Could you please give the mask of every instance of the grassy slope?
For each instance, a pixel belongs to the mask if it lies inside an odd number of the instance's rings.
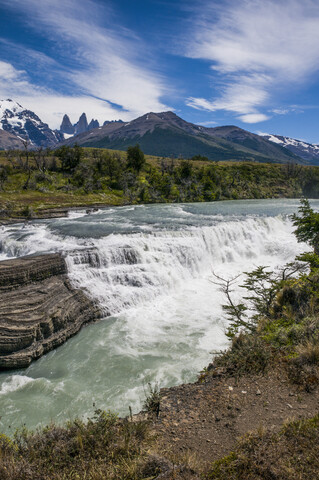
[[[113,480],[145,478],[143,471],[147,466],[147,450],[152,443],[147,422],[131,422],[118,420],[115,415],[101,411],[97,411],[95,416],[85,423],[80,420],[74,420],[64,427],[56,426],[52,424],[41,431],[31,432],[24,430],[17,432],[14,439],[10,439],[4,435],[0,435],[0,479],[5,480],[73,480],[88,479],[92,480],[105,479]]]
[[[304,195],[315,197],[319,197],[319,167],[308,167],[250,162],[231,162],[191,161],[192,169],[192,176],[186,179],[176,180],[176,175],[171,177],[170,181],[171,185],[169,194],[162,190],[161,165],[163,160],[158,157],[146,156],[147,165],[140,175],[133,197],[127,197],[122,190],[111,188],[107,182],[107,178],[103,179],[101,187],[88,193],[81,187],[69,187],[71,177],[58,172],[47,172],[47,179],[43,181],[37,179],[37,171],[33,172],[28,189],[22,189],[27,177],[27,173],[17,170],[12,170],[0,194],[0,210],[14,217],[25,216],[27,209],[32,209],[36,214],[51,209],[96,205],[120,205],[130,203],[208,201],[220,199],[235,199],[297,197]],[[165,159],[165,163],[172,163],[174,169],[177,170],[182,161]],[[92,149],[87,148],[85,152],[86,161],[91,162]],[[0,157],[0,166],[9,163],[3,153]],[[203,179],[199,173],[201,169],[210,169]],[[150,171],[153,166],[158,172],[157,176]],[[125,152],[115,152],[125,159]],[[141,189],[147,190],[145,195],[141,196]]]

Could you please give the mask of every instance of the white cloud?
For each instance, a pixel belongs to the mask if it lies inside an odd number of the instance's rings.
[[[26,72],[23,70],[18,70],[13,67],[14,66],[7,62],[0,61],[0,95],[5,96],[14,96],[18,91],[22,90],[26,92],[34,91],[35,87],[32,86],[29,81]]]
[[[293,112],[293,109],[285,108],[276,108],[272,110],[271,111],[271,112],[277,115],[285,115],[291,112],[292,110]]]
[[[199,98],[189,97],[186,102],[187,105],[196,109],[200,110],[215,111],[216,109],[214,103],[215,102],[211,102],[203,98]]]
[[[0,78],[4,80],[10,81],[15,80],[21,78],[21,76],[23,76],[25,72],[16,70],[10,63],[6,62],[0,61]]]
[[[205,121],[203,122],[196,122],[197,125],[202,126],[210,127],[211,126],[217,125],[217,122],[213,121]]]
[[[84,111],[98,119],[103,115],[103,119],[132,118],[151,110],[160,111],[169,108],[161,102],[161,96],[167,91],[162,78],[141,65],[142,58],[147,56],[146,47],[129,31],[112,24],[113,19],[111,10],[103,8],[92,0],[40,0],[27,0],[3,0],[4,4],[25,15],[25,21],[32,27],[50,38],[60,56],[64,57],[63,65],[60,65],[60,80],[67,82],[74,87],[74,96],[64,97],[52,89],[41,92],[47,109],[41,108],[42,102],[39,98],[34,98],[33,104],[38,104],[43,113],[43,118],[55,127],[58,126],[57,111],[61,109],[64,113],[76,114]],[[31,99],[32,91],[23,92],[22,84],[11,84],[13,92],[19,91],[20,101],[25,96]],[[103,28],[100,24],[100,19],[109,17],[108,28]],[[122,107],[124,112],[112,107],[112,103]],[[39,89],[34,85],[35,97],[39,95]],[[67,107],[72,107],[72,111],[67,111]]]
[[[319,68],[319,5],[317,1],[311,0],[300,1],[296,0],[229,0],[222,4],[215,2],[201,2],[192,30],[193,34],[191,42],[185,41],[186,56],[211,61],[211,67],[219,76],[222,86],[218,97],[210,100],[192,98],[187,105],[212,111],[222,109],[241,114],[240,120],[250,122],[261,117],[260,109],[266,107],[273,101],[275,93],[296,85],[303,85]]]
[[[268,120],[270,117],[264,114],[260,113],[251,113],[253,114],[248,114],[242,115],[238,117],[242,122],[247,123],[257,123]]]
[[[132,119],[132,112],[127,111],[121,112],[114,108],[109,103],[90,96],[73,96],[59,95],[55,92],[32,84],[25,71],[16,69],[9,63],[0,61],[0,99],[12,98],[26,108],[34,111],[39,117],[53,128],[59,128],[64,113],[68,113],[73,123],[75,123],[83,112],[86,112],[89,122],[91,118],[96,118],[102,123],[106,120],[115,120],[121,118],[124,120]]]
[[[204,110],[213,112],[219,110],[225,110],[240,114],[237,118],[245,123],[255,123],[266,120],[270,117],[257,111],[256,105],[261,105],[265,103],[269,97],[267,91],[260,87],[262,85],[256,86],[250,77],[243,77],[235,83],[230,83],[224,87],[219,98],[212,101],[202,98],[189,97],[185,103],[189,106],[199,110]],[[265,85],[269,79],[264,78],[263,81]],[[258,77],[259,82],[262,80]]]

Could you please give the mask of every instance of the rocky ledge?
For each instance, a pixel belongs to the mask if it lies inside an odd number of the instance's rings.
[[[0,262],[0,370],[27,367],[34,360],[65,342],[69,338],[80,330],[83,325],[101,317],[101,313],[97,305],[81,291],[73,288],[68,280],[66,263],[61,254],[44,254],[46,255],[30,256]]]

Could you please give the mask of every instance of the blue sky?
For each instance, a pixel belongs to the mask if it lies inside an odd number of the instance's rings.
[[[319,144],[318,114],[319,109],[319,0],[183,0],[177,1],[153,0],[0,0],[0,98],[11,98],[34,111],[53,128],[58,128],[64,113],[68,113],[73,124],[85,110],[89,120],[93,117],[100,121],[116,119],[130,120],[150,111],[157,112],[171,110],[188,121],[209,126],[234,124],[254,132],[277,133]]]

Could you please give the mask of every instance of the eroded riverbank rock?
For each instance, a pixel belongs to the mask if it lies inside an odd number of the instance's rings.
[[[0,262],[0,370],[26,367],[35,359],[65,342],[68,338],[77,333],[84,324],[95,320],[101,317],[101,313],[97,305],[81,291],[73,288],[67,277],[67,266],[61,254],[45,254],[47,255],[29,256]]]

